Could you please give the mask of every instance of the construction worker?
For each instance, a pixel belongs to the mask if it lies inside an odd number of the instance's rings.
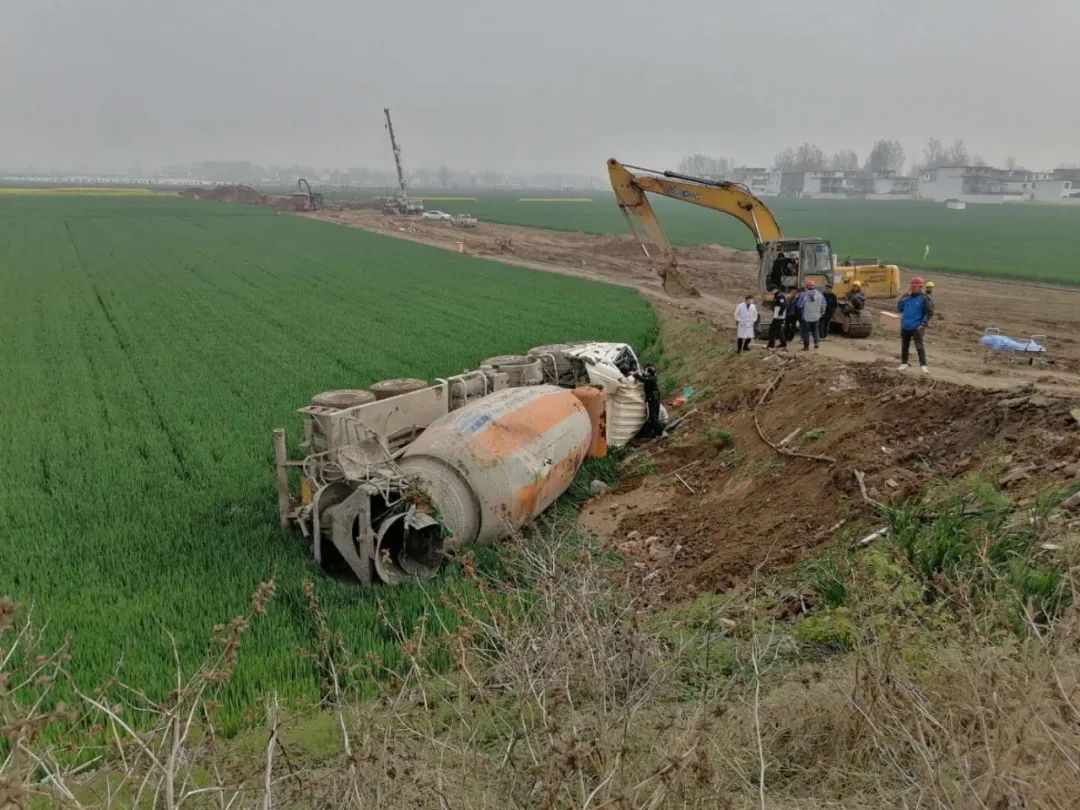
[[[644,393],[648,411],[648,419],[636,436],[645,439],[664,436],[664,427],[660,420],[660,411],[661,397],[656,370],[654,365],[649,364],[639,371],[634,372],[631,376],[643,385]]]
[[[836,311],[838,303],[838,299],[833,290],[833,285],[827,281],[825,288],[824,295],[826,307],[819,322],[820,327],[819,332],[821,340],[826,339],[828,335],[831,321]]]
[[[774,261],[770,270],[768,290],[782,289],[782,278],[786,269],[788,260],[783,252],[780,252]]]
[[[934,282],[930,281],[926,281],[924,288],[925,295],[930,306],[931,316],[936,315],[934,302],[933,298]]]
[[[755,325],[758,319],[758,313],[752,295],[746,295],[743,302],[736,307],[734,315],[737,326],[737,354],[747,350],[753,337]]]
[[[769,328],[767,348],[771,349],[776,348],[778,342],[780,348],[786,349],[787,341],[785,334],[787,311],[789,306],[788,301],[783,292],[778,290],[774,295],[772,306],[772,318]]]
[[[865,295],[861,288],[861,282],[858,280],[854,280],[845,299],[848,309],[844,311],[851,313],[856,313],[861,311],[865,306]]]
[[[901,315],[901,363],[898,370],[903,371],[908,368],[910,342],[914,341],[922,373],[929,373],[923,339],[924,334],[933,315],[933,305],[923,291],[923,279],[917,276],[911,280],[909,292],[902,296],[897,303],[897,310]]]
[[[815,350],[819,347],[820,336],[819,331],[819,322],[825,311],[826,305],[824,295],[816,289],[815,282],[811,279],[806,282],[806,290],[797,301],[800,320],[800,330],[804,351],[808,350],[812,338]]]

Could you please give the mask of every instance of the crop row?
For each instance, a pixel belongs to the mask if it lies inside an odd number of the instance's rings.
[[[5,460],[5,486],[0,492],[0,593],[34,605],[53,643],[71,638],[76,679],[89,687],[106,679],[119,664],[124,681],[167,690],[172,670],[172,634],[185,661],[197,660],[205,650],[212,626],[240,613],[259,581],[274,577],[279,595],[246,641],[228,704],[238,723],[259,696],[272,689],[288,699],[317,700],[318,677],[309,656],[317,633],[301,585],[313,578],[329,621],[358,655],[372,650],[389,666],[397,660],[395,638],[376,613],[377,599],[392,619],[409,626],[434,605],[410,587],[361,592],[321,578],[297,541],[279,533],[272,484],[270,432],[274,426],[297,427],[295,409],[320,389],[364,386],[384,377],[446,375],[485,357],[542,343],[586,336],[642,343],[655,327],[648,305],[627,290],[486,262],[323,223],[273,215],[260,209],[163,200],[13,199],[0,201],[0,412],[0,454]],[[439,588],[467,588],[463,582],[443,581]]]

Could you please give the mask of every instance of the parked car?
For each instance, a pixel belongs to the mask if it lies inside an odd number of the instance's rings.
[[[452,216],[448,213],[437,210],[427,210],[421,215],[423,220],[446,221],[452,221]]]
[[[467,228],[475,228],[477,225],[477,219],[470,214],[464,213],[455,216],[451,218],[451,224],[456,227]]]

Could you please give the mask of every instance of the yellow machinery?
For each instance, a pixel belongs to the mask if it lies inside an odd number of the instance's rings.
[[[819,287],[832,282],[834,293],[841,299],[847,295],[853,281],[858,280],[867,298],[894,298],[900,290],[900,275],[898,266],[878,263],[848,263],[837,265],[829,241],[817,237],[785,238],[772,211],[745,187],[733,182],[702,179],[667,171],[660,172],[622,164],[614,158],[608,161],[609,176],[618,204],[647,257],[652,258],[646,243],[650,243],[661,250],[662,262],[658,268],[666,293],[675,296],[694,296],[699,294],[680,272],[674,251],[647,197],[646,191],[732,215],[748,227],[754,235],[760,260],[759,285],[765,304],[771,304],[775,290],[793,291],[812,278]],[[868,337],[873,319],[869,312],[845,313],[838,310],[834,320],[845,334],[852,337]],[[759,337],[766,337],[771,319],[771,306],[766,306],[757,327]],[[635,221],[640,224],[645,236],[639,234]]]

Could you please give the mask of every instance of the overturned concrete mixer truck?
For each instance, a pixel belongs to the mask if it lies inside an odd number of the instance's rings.
[[[535,347],[526,355],[493,356],[473,370],[430,383],[413,379],[387,380],[365,389],[321,392],[299,411],[303,416],[302,459],[289,459],[284,428],[273,431],[280,520],[284,528],[297,527],[315,559],[328,575],[364,586],[429,578],[437,572],[446,549],[501,539],[542,512],[567,490],[586,456],[599,457],[633,439],[648,418],[642,385],[631,376],[640,366],[634,350],[626,344],[583,342]]]

